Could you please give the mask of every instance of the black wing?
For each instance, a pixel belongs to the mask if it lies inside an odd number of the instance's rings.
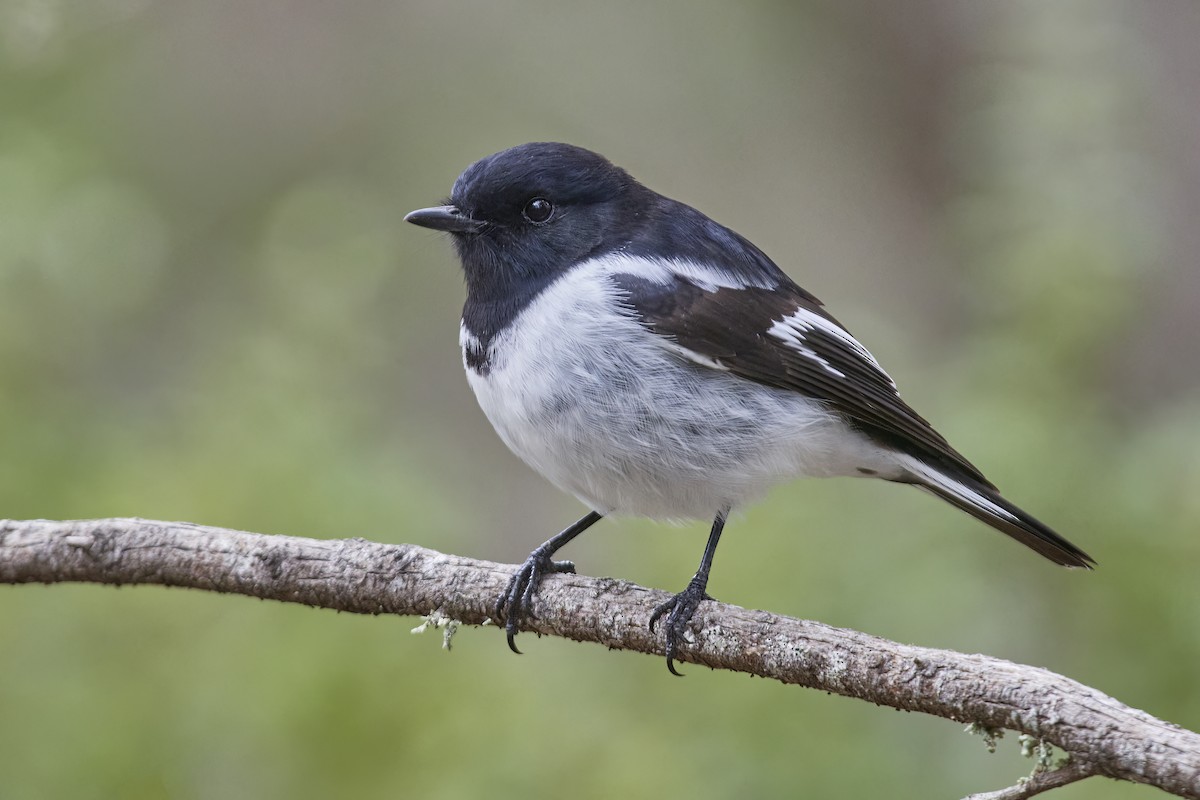
[[[812,296],[786,278],[772,288],[716,286],[675,274],[667,284],[628,273],[613,276],[626,304],[647,329],[737,375],[768,386],[790,390],[821,401],[842,415],[852,426],[886,447],[913,455],[991,488],[995,487],[900,397],[892,380],[865,349]]]

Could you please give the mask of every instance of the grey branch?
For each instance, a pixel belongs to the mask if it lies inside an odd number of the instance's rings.
[[[1072,760],[1064,769],[1035,773],[1026,784],[990,796],[1022,797],[1092,775],[1152,785],[1181,797],[1200,798],[1200,735],[1160,720],[1059,674],[986,656],[904,645],[858,632],[714,602],[703,604],[693,623],[693,637],[680,659],[718,669],[735,670],[909,711],[921,712],[987,729],[1018,731],[1060,747]],[[75,521],[0,521],[0,584],[74,582],[178,586],[297,603],[355,613],[439,616],[475,626],[485,622],[514,567],[444,554],[412,545],[388,545],[357,539],[327,540],[263,535],[189,524],[130,519]],[[669,595],[619,580],[562,574],[547,577],[537,595],[529,631],[661,656],[662,642],[648,630],[649,613]]]
[[[970,795],[963,800],[1024,800],[1046,791],[1078,781],[1096,774],[1095,769],[1090,765],[1076,759],[1056,769],[1040,769],[1028,778],[1013,786],[991,792]]]

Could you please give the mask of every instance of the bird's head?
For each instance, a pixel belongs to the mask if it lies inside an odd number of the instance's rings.
[[[625,172],[598,154],[578,147],[557,143],[527,143],[476,161],[459,176],[446,205],[412,211],[404,219],[416,225],[451,233],[470,287],[485,285],[494,289],[548,280],[587,258],[617,249],[637,221],[650,193]]]

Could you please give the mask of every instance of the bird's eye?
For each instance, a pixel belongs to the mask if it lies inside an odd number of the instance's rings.
[[[542,223],[548,221],[554,213],[554,207],[548,200],[539,197],[531,199],[524,207],[522,214],[527,221],[534,223]]]

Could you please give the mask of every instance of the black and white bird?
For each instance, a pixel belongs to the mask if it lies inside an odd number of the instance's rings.
[[[665,520],[714,520],[699,568],[686,588],[652,613],[651,628],[665,615],[665,651],[671,672],[688,622],[704,599],[717,542],[731,511],[761,496],[775,484],[800,477],[867,476],[922,488],[1062,565],[1088,568],[1090,556],[1001,496],[990,481],[901,399],[892,380],[873,357],[811,294],[797,285],[751,242],[691,207],[652,191],[597,153],[563,143],[530,143],[486,157],[466,168],[445,205],[413,211],[404,218],[410,223],[450,233],[463,266],[467,292],[459,335],[467,377],[485,414],[510,449],[545,478],[589,506],[589,513],[532,552],[497,603],[496,618],[504,619],[511,648],[543,574],[574,570],[570,562],[553,561],[554,553],[605,515],[633,515]]]

